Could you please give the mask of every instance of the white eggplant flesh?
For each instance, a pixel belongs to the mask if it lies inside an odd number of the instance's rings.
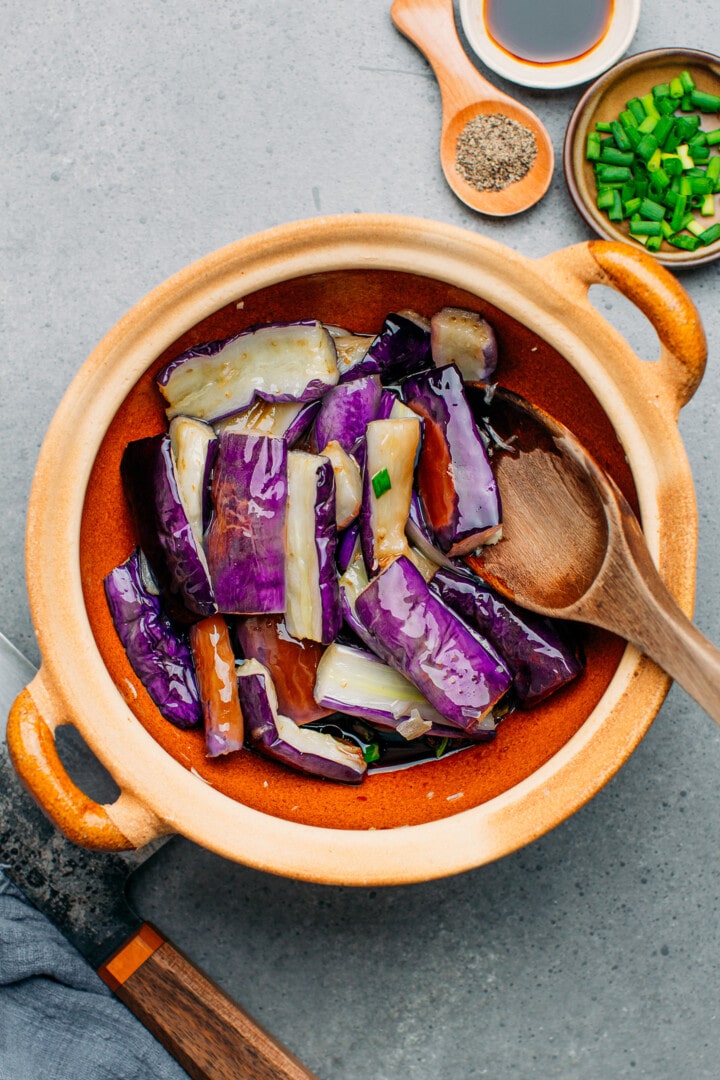
[[[335,346],[329,332],[316,319],[303,322],[273,325],[242,333],[223,342],[214,342],[191,349],[166,366],[160,373],[157,384],[168,403],[167,414],[170,419],[177,415],[188,415],[210,422],[221,419],[248,407],[256,397],[271,401],[309,401],[319,399],[339,378]]]
[[[328,643],[337,635],[341,621],[338,580],[335,565],[335,551],[337,535],[336,522],[334,474],[329,458],[300,451],[291,451],[288,456],[288,501],[286,534],[285,621],[288,632],[295,638]]]
[[[199,549],[202,549],[209,474],[208,463],[208,455],[217,438],[214,428],[202,421],[179,415],[169,424],[169,432],[179,494],[191,528],[196,539]]]
[[[344,529],[356,519],[359,513],[362,500],[362,476],[360,468],[355,458],[346,452],[338,442],[333,440],[326,445],[320,453],[331,461],[335,480],[336,502],[336,522],[338,529]]]
[[[409,555],[409,545],[405,532],[413,490],[414,470],[421,431],[419,418],[373,421],[368,425],[366,433],[366,456],[363,501],[360,516],[360,534],[364,557],[370,574],[376,573],[399,555]],[[380,493],[376,494],[376,483]]]

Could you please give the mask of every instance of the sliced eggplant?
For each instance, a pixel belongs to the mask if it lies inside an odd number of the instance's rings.
[[[332,464],[328,458],[300,451],[291,451],[288,457],[288,493],[285,622],[292,637],[326,643],[334,639],[342,623],[335,559],[337,537],[334,476]]]
[[[342,448],[338,442],[331,441],[322,449],[322,455],[330,460],[333,469],[335,480],[336,510],[336,522],[338,529],[346,529],[358,516],[362,500],[362,475],[357,460]]]
[[[170,419],[177,415],[189,415],[209,422],[221,419],[246,408],[258,397],[266,401],[301,402],[316,400],[338,381],[339,376],[333,339],[317,319],[286,324],[274,324],[246,331],[227,339],[196,346],[182,354],[163,368],[158,377],[158,387],[168,403],[167,414]]]
[[[185,634],[177,630],[164,612],[159,595],[147,585],[141,552],[136,549],[128,559],[109,573],[104,581],[105,592],[113,622],[133,670],[162,715],[179,728],[192,728],[202,721],[202,709],[189,646]]]
[[[165,433],[128,443],[121,461],[121,475],[124,491],[134,521],[137,538],[157,579],[169,616],[183,621],[190,622],[216,612],[217,608],[205,554],[190,521],[180,492],[170,436]]]
[[[423,440],[416,472],[416,481],[426,517],[442,551],[451,557],[466,555],[482,544],[498,542],[502,534],[500,495],[484,443],[478,431],[464,389],[460,372],[453,364],[419,374],[405,381],[402,386],[403,398],[407,405],[423,419]]]
[[[173,419],[169,426],[172,452],[180,497],[199,549],[202,548],[204,532],[211,513],[211,499],[210,488],[212,469],[217,448],[217,437],[213,428],[202,421],[180,416]]]
[[[409,554],[409,544],[405,533],[413,488],[414,469],[420,438],[420,424],[416,417],[412,419],[374,421],[368,425],[366,435],[366,457],[363,481],[363,498],[359,520],[362,549],[369,574],[375,574],[391,560],[401,554]]]
[[[200,621],[191,627],[189,633],[190,644],[202,707],[207,757],[214,758],[239,751],[243,748],[244,732],[243,716],[239,700],[235,670],[235,660],[227,624],[221,615],[214,615]]]
[[[320,452],[331,441],[338,442],[343,449],[349,453],[357,440],[363,436],[368,423],[377,417],[382,391],[378,377],[370,375],[349,382],[341,383],[327,392],[324,396],[313,429],[313,447]]]
[[[238,692],[246,721],[250,744],[260,753],[307,775],[350,783],[360,783],[368,769],[359,746],[335,738],[330,734],[299,726],[278,712],[275,690],[269,672],[255,660],[249,660],[237,667]]]
[[[431,348],[433,361],[438,368],[455,363],[466,382],[485,381],[493,374],[497,365],[498,357],[497,342],[493,328],[479,313],[458,308],[446,307],[433,315],[431,321]]]
[[[374,361],[377,365],[383,385],[391,384],[406,377],[431,367],[432,363],[430,332],[414,318],[404,314],[392,313],[385,317],[382,329],[370,346],[367,352],[366,362]]]
[[[330,712],[315,702],[314,691],[317,669],[324,651],[322,644],[306,640],[298,641],[289,634],[283,616],[275,614],[266,616],[249,616],[237,619],[235,625],[236,638],[243,656],[257,660],[269,671],[276,691],[279,711],[298,724],[303,724],[324,718]]]
[[[487,637],[505,661],[513,676],[514,687],[519,703],[526,708],[535,705],[577,677],[582,670],[582,662],[565,640],[559,627],[550,620],[533,614],[502,598],[474,574],[441,567],[433,577],[432,590],[471,626]]]
[[[285,608],[285,539],[287,500],[287,446],[283,439],[227,432],[220,436],[212,487],[214,516],[206,538],[207,557],[219,610],[224,613],[248,614],[282,612]]]
[[[215,423],[214,427],[217,432],[230,431],[237,433],[263,435],[284,439],[289,448],[293,447],[305,434],[313,422],[321,406],[320,401],[302,402],[270,402],[257,399],[249,408]]]
[[[507,668],[489,643],[485,643],[431,591],[420,573],[408,558],[400,556],[371,581],[355,600],[355,614],[379,647],[373,650],[412,682],[443,717],[446,723],[472,733],[487,725],[494,725],[491,712],[511,686],[511,677]]]

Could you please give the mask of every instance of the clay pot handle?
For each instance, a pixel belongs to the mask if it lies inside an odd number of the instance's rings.
[[[68,775],[57,752],[54,730],[56,725],[44,719],[31,691],[35,685],[35,680],[16,697],[8,718],[7,742],[11,760],[21,780],[53,823],[68,839],[82,847],[104,851],[128,850],[137,846],[118,826],[111,818],[106,807],[95,802],[79,789]],[[124,799],[122,794],[115,807]]]
[[[689,401],[702,379],[707,357],[707,340],[699,315],[688,294],[676,277],[644,251],[620,242],[594,240],[564,250],[544,261],[556,263],[588,287],[595,284],[610,286],[628,298],[650,321],[657,333],[661,346],[657,372],[673,394],[678,411]]]

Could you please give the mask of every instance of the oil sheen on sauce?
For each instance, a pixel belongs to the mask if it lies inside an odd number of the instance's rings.
[[[482,0],[484,21],[488,34],[500,48],[518,59],[539,65],[561,63],[578,58],[594,48],[604,36],[608,28],[613,9],[614,0]]]

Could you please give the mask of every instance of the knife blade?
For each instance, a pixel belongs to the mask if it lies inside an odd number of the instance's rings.
[[[3,738],[0,744],[0,865],[10,879],[40,911],[44,913],[91,964],[116,995],[155,1036],[195,1080],[319,1080],[309,1070],[179,952],[159,929],[145,922],[129,905],[125,893],[128,876],[165,842],[161,841],[138,851],[105,854],[77,847],[56,830],[18,780]],[[4,727],[13,701],[36,673],[29,661],[0,633],[0,724]],[[90,751],[79,751],[75,765],[81,768]]]

